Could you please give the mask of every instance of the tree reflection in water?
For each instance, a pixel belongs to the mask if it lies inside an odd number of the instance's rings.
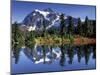
[[[84,52],[85,60],[86,66],[88,64],[90,56],[90,47],[91,46],[87,45],[85,46],[84,47],[84,51],[83,49]]]
[[[74,50],[72,45],[69,45],[67,50],[67,54],[69,59],[68,63],[71,64],[72,64],[74,55]]]
[[[77,55],[78,61],[80,64],[82,56],[83,46],[77,46]]]
[[[65,65],[65,49],[63,43],[60,47],[61,53],[60,65],[63,66]]]
[[[21,47],[19,46],[21,45],[15,44],[12,49],[13,51],[12,50],[13,54],[13,58],[15,59],[15,64],[17,64],[19,60],[20,50]]]
[[[93,59],[96,59],[96,45],[92,45],[93,47]]]
[[[74,64],[73,63],[74,56],[76,53],[78,61],[77,62],[81,63],[81,59],[84,58],[85,58],[85,62],[87,66],[90,58],[91,53],[93,53],[93,54],[92,58],[95,59],[96,59],[96,45],[85,45],[77,46],[69,44],[70,45],[65,45],[63,44],[59,46],[60,45],[40,45],[34,44],[36,45],[26,46],[24,50],[23,48],[23,51],[26,57],[29,59],[35,64],[43,63],[44,64],[51,64],[54,62],[52,61],[59,60],[59,62],[61,66],[65,66],[66,59],[68,59],[68,63],[70,64]],[[13,58],[16,60],[14,60],[16,65],[17,64],[18,64],[21,49],[20,45],[14,45],[13,50],[12,48],[13,52]]]

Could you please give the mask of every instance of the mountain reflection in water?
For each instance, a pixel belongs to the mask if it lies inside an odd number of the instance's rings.
[[[38,72],[53,71],[57,71],[70,70],[87,69],[94,69],[96,68],[95,64],[96,54],[96,45],[82,45],[78,46],[72,45],[63,45],[65,44],[59,45],[40,45],[34,44],[36,45],[31,45],[33,46],[23,48],[18,46],[19,45],[14,46],[12,55],[12,73],[19,73],[34,72]],[[26,65],[31,67],[26,67],[26,71],[25,68],[23,69]],[[42,70],[38,69],[41,67]],[[24,66],[22,66],[23,64],[21,63],[24,63]],[[61,66],[65,68],[63,68],[59,67]],[[37,66],[38,64],[39,66],[39,67]],[[54,70],[53,68],[54,65]],[[21,70],[18,70],[19,69]]]

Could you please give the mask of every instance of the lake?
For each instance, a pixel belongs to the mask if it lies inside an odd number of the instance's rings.
[[[11,64],[12,62],[11,66],[12,74],[29,73],[46,72],[51,72],[66,71],[81,70],[96,69],[96,46],[95,44],[81,45],[61,44],[63,45],[40,45],[34,44],[34,45],[27,47],[28,46],[23,47],[17,46],[19,45],[14,46],[14,48],[12,50],[12,59]]]

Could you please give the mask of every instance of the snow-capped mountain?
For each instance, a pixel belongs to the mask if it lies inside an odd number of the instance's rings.
[[[52,26],[59,26],[60,25],[60,15],[61,13],[58,13],[58,12],[53,11],[52,9],[48,8],[43,10],[36,9],[31,12],[31,13],[28,14],[27,16],[25,17],[25,19],[23,20],[22,25],[26,26],[29,31],[32,31],[32,30],[42,30],[43,29],[43,20],[45,25],[46,25],[46,29],[48,29],[51,28]],[[66,24],[68,23],[68,19],[67,19],[67,16],[65,16],[65,19],[66,19]],[[76,20],[76,19],[75,19]],[[75,22],[76,22],[76,21]]]

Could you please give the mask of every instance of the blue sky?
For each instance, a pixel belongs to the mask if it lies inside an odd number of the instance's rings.
[[[23,20],[27,15],[27,14],[31,13],[34,9],[38,9],[42,10],[43,9],[50,8],[55,11],[60,13],[64,13],[65,15],[69,15],[74,17],[76,18],[80,17],[83,21],[87,15],[89,19],[94,19],[95,21],[96,16],[95,15],[96,11],[95,13],[95,6],[90,6],[78,5],[64,4],[59,4],[51,3],[53,4],[47,3],[33,2],[18,1],[12,1],[12,22],[18,21],[16,22],[22,22]]]

